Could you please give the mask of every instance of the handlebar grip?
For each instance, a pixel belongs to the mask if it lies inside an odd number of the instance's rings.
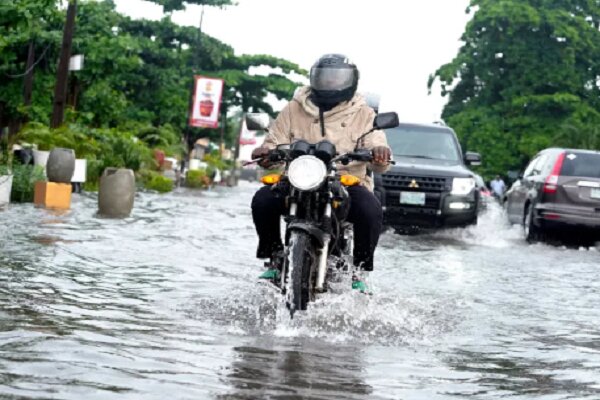
[[[270,152],[268,156],[268,160],[271,162],[278,162],[282,161],[283,158],[281,152],[275,150],[271,152]]]

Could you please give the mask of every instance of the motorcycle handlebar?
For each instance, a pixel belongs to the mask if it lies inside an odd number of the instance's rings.
[[[358,150],[354,152],[348,153],[342,156],[342,163],[345,164],[349,163],[351,161],[358,161],[369,162],[373,161],[373,154],[371,150],[364,149]],[[388,163],[395,164],[394,160],[388,160]]]
[[[372,150],[363,149],[359,150],[340,155],[331,160],[334,162],[340,162],[345,165],[352,161],[372,162],[373,158]],[[268,154],[262,157],[255,159],[252,161],[245,163],[245,165],[256,163],[260,163],[266,160],[272,163],[277,163],[286,160],[287,152],[283,150],[273,149],[275,150],[270,150]],[[395,164],[395,161],[389,160],[389,164]]]

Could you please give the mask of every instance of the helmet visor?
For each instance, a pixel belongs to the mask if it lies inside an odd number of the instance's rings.
[[[310,76],[310,82],[312,89],[322,91],[335,91],[347,89],[353,85],[355,71],[350,68],[312,68]]]

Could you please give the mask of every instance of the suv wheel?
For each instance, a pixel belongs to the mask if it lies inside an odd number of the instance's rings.
[[[527,242],[532,243],[539,242],[542,238],[542,229],[534,224],[534,208],[533,204],[529,204],[526,210],[523,223],[525,236]]]

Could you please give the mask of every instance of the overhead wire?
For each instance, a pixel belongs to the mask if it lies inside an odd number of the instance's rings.
[[[13,79],[21,78],[27,75],[28,74],[41,62],[45,55],[48,49],[50,48],[51,44],[49,44],[44,50],[37,61],[34,62],[24,73],[16,75],[13,75],[5,73],[3,74],[6,76]]]

